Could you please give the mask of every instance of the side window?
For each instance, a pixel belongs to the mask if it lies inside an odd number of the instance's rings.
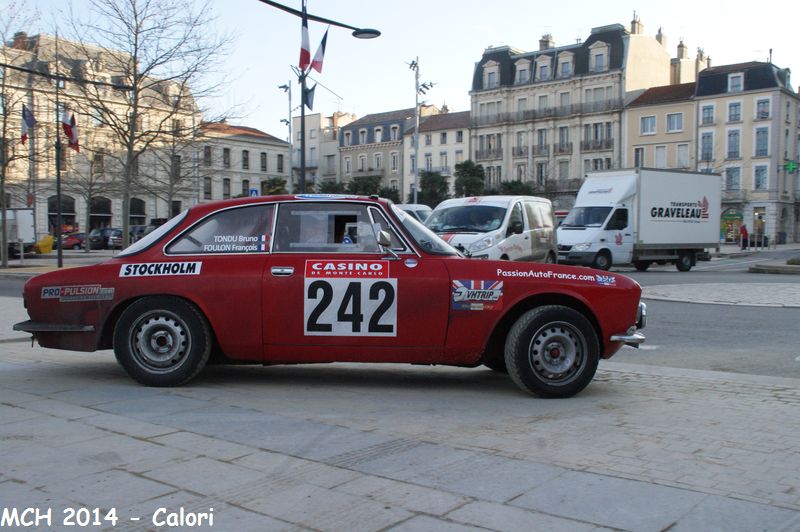
[[[507,234],[521,234],[524,230],[524,226],[523,217],[522,206],[521,202],[517,202],[512,209],[510,215],[508,227]]]
[[[555,226],[554,214],[550,206],[541,204],[536,205],[538,211],[540,212],[543,227],[549,229],[553,229]]]
[[[367,206],[358,204],[292,203],[281,204],[276,225],[274,252],[361,253],[377,253],[379,248],[373,227],[367,212]]]
[[[378,230],[387,231],[391,234],[391,249],[396,252],[403,252],[408,250],[405,245],[394,230],[390,225],[382,212],[375,208],[370,208],[370,212],[373,222],[381,227]]]
[[[216,254],[261,253],[269,251],[274,209],[274,205],[258,205],[228,209],[212,214],[186,232],[167,249],[167,253],[176,254]]]
[[[541,211],[538,204],[534,202],[526,201],[525,204],[525,208],[528,219],[529,225],[531,229],[539,229],[545,226]]]
[[[628,225],[628,209],[617,209],[613,214],[609,220],[606,227],[607,230],[620,230],[625,229]]]

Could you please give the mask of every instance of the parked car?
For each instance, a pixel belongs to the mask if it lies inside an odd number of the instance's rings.
[[[69,249],[78,250],[83,248],[85,237],[85,233],[82,232],[78,233],[73,233],[62,235],[62,241],[63,249]]]
[[[547,199],[533,196],[498,196],[469,197],[445,200],[436,207],[424,224],[451,244],[473,258],[533,261],[555,263],[558,251],[556,242],[555,221],[551,202]]]
[[[140,239],[144,234],[149,225],[131,225],[129,228],[129,242],[132,243]]]
[[[195,377],[213,356],[216,361],[260,364],[346,362],[385,362],[489,367],[507,373],[525,391],[546,397],[567,397],[576,394],[591,382],[600,358],[609,358],[624,345],[640,345],[646,314],[639,285],[627,276],[559,265],[468,259],[411,216],[384,199],[319,195],[286,195],[242,198],[197,205],[174,218],[102,264],[53,271],[30,279],[24,287],[24,303],[31,320],[16,324],[13,329],[31,332],[42,347],[83,351],[113,348],[118,362],[133,379],[150,386],[180,386]]]
[[[89,236],[89,241],[90,249],[112,249],[121,247],[121,240],[122,230],[114,228],[98,228],[90,231]],[[110,237],[120,237],[119,240],[110,241]]]
[[[432,208],[426,205],[422,204],[397,204],[396,206],[401,209],[411,214],[417,218],[420,222],[424,223],[430,215],[432,211]]]

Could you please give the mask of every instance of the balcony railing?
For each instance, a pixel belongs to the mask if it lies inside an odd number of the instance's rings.
[[[744,202],[748,200],[748,196],[747,191],[739,189],[726,189],[722,191],[722,202]]]
[[[451,167],[447,166],[433,166],[428,169],[426,168],[427,171],[431,172],[435,172],[440,174],[443,176],[448,176],[452,175],[452,171]]]
[[[368,168],[366,169],[357,169],[353,170],[352,175],[354,177],[377,176],[383,177],[385,174],[385,168],[376,169]]]
[[[555,154],[571,154],[573,151],[573,146],[572,142],[565,142],[567,143],[554,144],[554,150]]]
[[[527,157],[528,153],[528,146],[517,146],[512,148],[512,156],[515,157]]]
[[[614,139],[595,139],[591,140],[586,140],[581,142],[581,151],[600,151],[609,150],[613,149],[614,145]]]
[[[533,146],[533,152],[534,156],[548,156],[549,154],[549,144],[539,144]]]
[[[476,160],[498,159],[502,159],[503,155],[502,153],[502,149],[486,149],[484,150],[476,150],[475,154]]]
[[[605,112],[620,111],[623,109],[623,99],[612,99],[599,102],[595,102],[543,108],[533,110],[529,110],[505,113],[501,113],[472,117],[471,122],[472,127],[501,124],[504,123],[525,122],[540,119]]]

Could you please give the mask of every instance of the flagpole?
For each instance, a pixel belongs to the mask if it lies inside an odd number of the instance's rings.
[[[55,84],[56,88],[55,93],[55,129],[56,177],[56,205],[57,211],[55,236],[57,245],[57,268],[63,268],[63,255],[62,230],[63,226],[62,209],[61,180],[61,153],[63,148],[61,144],[59,129],[60,124],[59,111],[59,89],[60,79],[58,49],[58,32],[55,33],[55,59],[56,71]],[[88,232],[85,232],[87,246],[88,244]]]
[[[306,157],[305,149],[306,137],[305,108],[306,100],[306,77],[307,75],[305,71],[301,71],[300,77],[301,89],[301,143],[300,166],[299,186],[301,194],[305,194],[306,190],[306,175],[305,177]]]

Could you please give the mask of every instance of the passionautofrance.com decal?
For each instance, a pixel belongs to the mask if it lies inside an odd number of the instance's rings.
[[[111,287],[104,288],[100,285],[76,285],[72,286],[57,286],[43,287],[41,290],[41,299],[57,299],[61,302],[95,301],[112,300],[114,296],[115,289]]]
[[[121,266],[119,276],[122,277],[138,277],[161,276],[194,275],[199,275],[201,270],[202,262],[165,262],[151,263],[125,264]]]
[[[498,277],[513,278],[525,278],[555,280],[564,280],[584,282],[604,286],[616,286],[616,276],[612,275],[590,274],[577,274],[569,272],[558,272],[551,270],[505,270],[501,268],[497,268],[496,273]]]

